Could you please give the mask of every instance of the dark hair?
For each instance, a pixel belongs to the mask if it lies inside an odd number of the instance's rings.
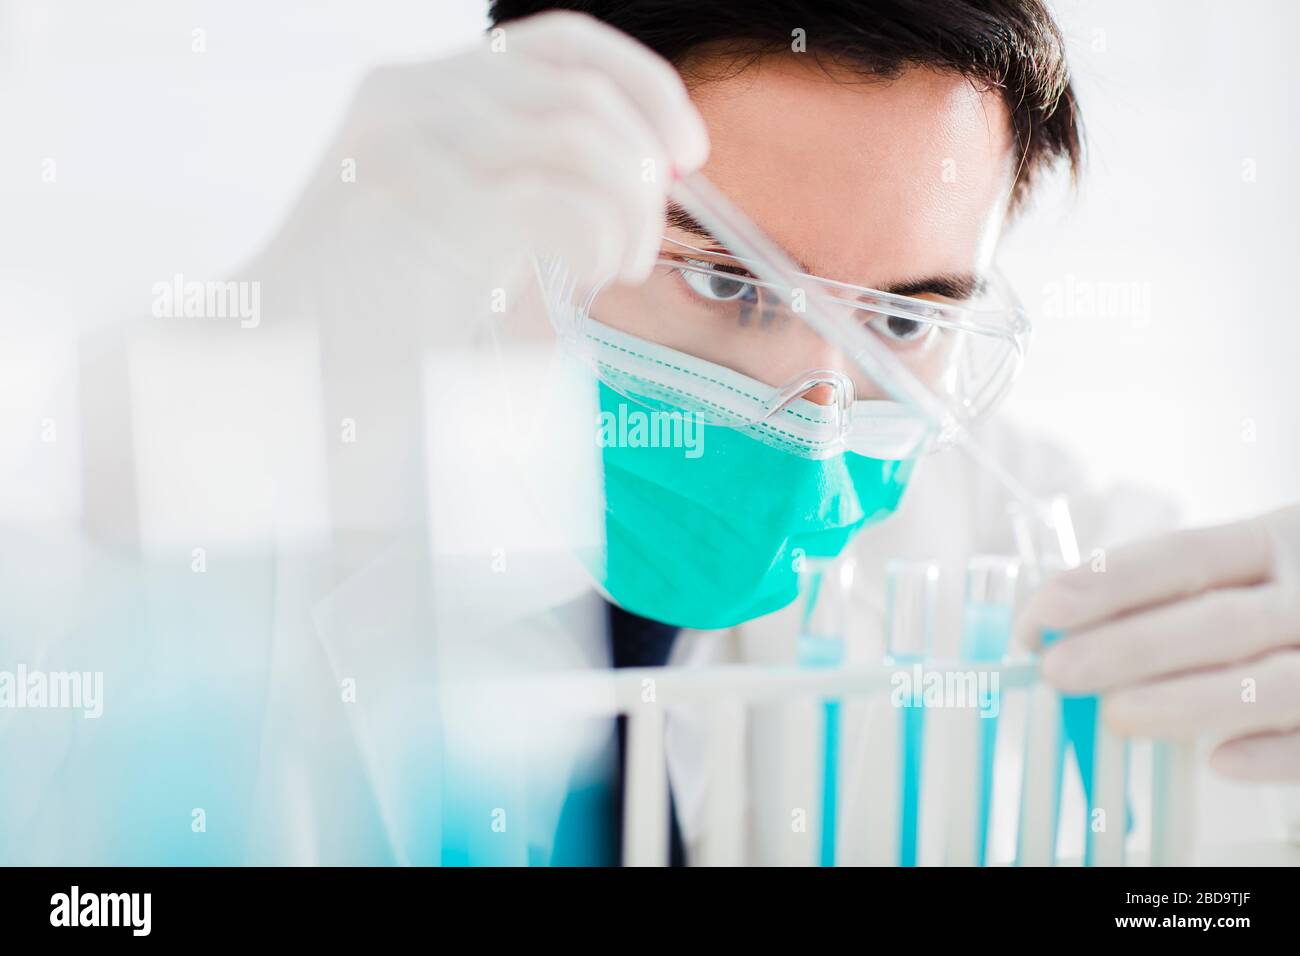
[[[928,67],[957,73],[984,87],[999,89],[1008,107],[1022,163],[1013,195],[1013,205],[1022,201],[1036,173],[1064,158],[1076,177],[1082,164],[1083,134],[1076,99],[1070,81],[1063,39],[1043,0],[593,0],[491,0],[490,16],[494,25],[554,8],[583,12],[618,28],[681,68],[690,55],[707,47],[752,56],[790,50],[795,28],[803,30],[808,50],[824,65],[854,68],[869,76],[892,77],[909,67]]]

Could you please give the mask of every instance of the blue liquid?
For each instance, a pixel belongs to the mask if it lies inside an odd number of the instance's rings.
[[[803,667],[840,667],[844,660],[844,645],[842,640],[838,638],[804,634],[798,638],[797,651],[798,664]]]
[[[1093,756],[1095,748],[1095,725],[1097,709],[1097,698],[1092,696],[1072,697],[1062,696],[1062,724],[1057,765],[1063,773],[1067,747],[1072,750],[1085,798],[1084,832],[1085,836],[1085,866],[1091,864],[1091,846],[1087,836],[1093,788]],[[1042,634],[1042,645],[1045,649],[1067,636],[1063,630],[1044,630]],[[1062,785],[1059,777],[1056,783],[1056,801],[1053,812],[1055,819],[1059,820]]]
[[[840,701],[833,700],[824,702],[824,733],[822,799],[822,826],[819,864],[824,867],[834,867],[835,861],[837,818],[838,763],[840,727]]]
[[[1054,812],[1059,819],[1060,772],[1063,772],[1066,745],[1072,750],[1080,777],[1085,798],[1085,867],[1093,864],[1092,842],[1089,838],[1094,785],[1094,764],[1099,697],[1094,696],[1062,696],[1062,732],[1058,760],[1057,803]],[[1047,648],[1067,635],[1062,630],[1045,630],[1042,635],[1042,646]],[[1126,797],[1125,833],[1131,832],[1133,825],[1133,814]],[[1128,762],[1128,744],[1125,742],[1125,761]]]
[[[1003,605],[968,604],[963,612],[962,655],[964,660],[993,662],[1001,660],[1009,645],[1013,613],[1010,607]],[[986,866],[986,861],[998,719],[994,717],[981,717],[978,828],[978,866]]]
[[[917,861],[917,844],[919,813],[920,780],[924,737],[924,709],[918,704],[904,709],[901,727],[903,756],[903,767],[899,866],[915,866]]]
[[[822,824],[818,865],[828,867],[835,865],[840,717],[840,701],[828,700],[823,703],[822,792]],[[837,638],[814,635],[800,635],[797,644],[798,664],[805,667],[837,667],[842,665],[844,657],[844,642]]]
[[[966,604],[963,613],[962,657],[969,661],[1000,661],[1006,653],[1010,639],[1012,616],[1012,608],[1002,605]]]

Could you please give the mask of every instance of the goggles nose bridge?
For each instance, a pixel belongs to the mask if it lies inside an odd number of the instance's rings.
[[[777,394],[772,410],[773,414],[783,410],[797,399],[803,399],[823,408],[829,409],[834,421],[842,430],[847,429],[851,410],[855,400],[855,389],[852,379],[841,371],[830,369],[818,369],[809,372],[802,378],[793,382]]]

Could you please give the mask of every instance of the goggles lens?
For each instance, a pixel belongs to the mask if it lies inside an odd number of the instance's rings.
[[[835,422],[846,430],[853,407],[888,399],[888,393],[813,329],[800,314],[801,289],[784,296],[749,273],[743,261],[666,240],[651,278],[639,285],[599,282],[584,286],[557,260],[541,260],[540,273],[551,315],[563,337],[583,351],[604,381],[630,398],[684,408],[712,423],[744,426],[791,414]],[[1005,285],[996,277],[977,293],[962,300],[901,296],[809,276],[824,298],[872,331],[920,381],[969,419],[988,411],[1004,393],[1019,368],[1030,326]]]

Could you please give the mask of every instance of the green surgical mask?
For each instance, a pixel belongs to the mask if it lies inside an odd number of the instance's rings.
[[[599,387],[606,535],[604,553],[586,556],[587,566],[613,601],[635,614],[682,627],[708,630],[726,627],[778,610],[795,600],[801,559],[838,556],[855,532],[895,511],[912,469],[913,461],[877,459],[846,451],[822,458],[805,457],[759,439],[741,429],[686,420],[678,441],[662,442],[654,427],[636,429],[649,407],[624,397],[601,381]]]

